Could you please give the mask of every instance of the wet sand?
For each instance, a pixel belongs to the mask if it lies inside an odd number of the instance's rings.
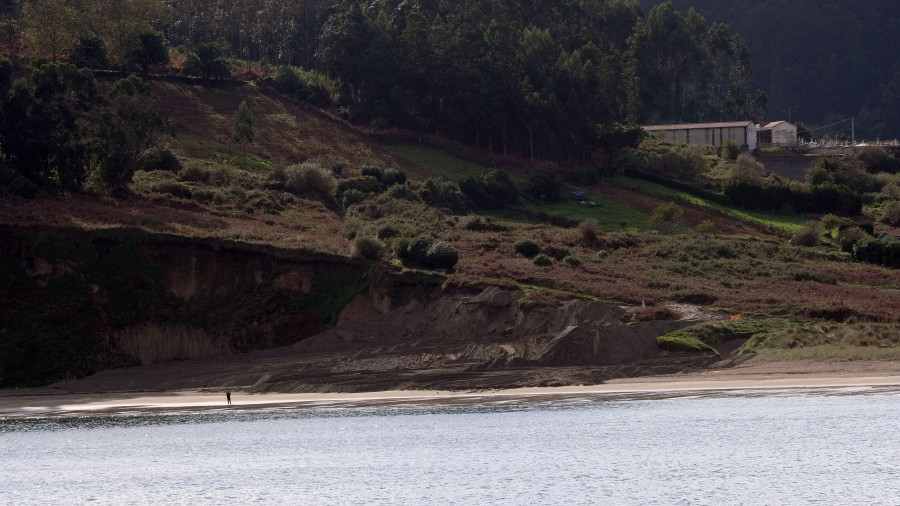
[[[766,363],[687,374],[616,379],[597,385],[528,388],[474,391],[423,391],[417,390],[350,393],[274,393],[252,394],[232,389],[232,406],[227,404],[224,389],[145,392],[76,393],[49,387],[38,389],[0,390],[0,419],[42,416],[80,416],[105,413],[150,413],[193,412],[214,410],[342,408],[423,405],[447,405],[546,402],[584,398],[618,400],[668,398],[690,395],[725,396],[772,393],[777,390],[810,390],[846,387],[900,388],[900,362],[863,361],[826,363],[812,362]]]

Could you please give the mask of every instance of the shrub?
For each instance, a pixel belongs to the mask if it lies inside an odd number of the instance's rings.
[[[385,240],[399,235],[400,231],[395,225],[391,224],[385,224],[378,228],[376,235],[377,239]]]
[[[684,212],[682,208],[673,202],[668,202],[656,208],[648,221],[648,227],[658,230],[664,233],[671,232],[679,223]]]
[[[514,244],[514,248],[515,252],[527,258],[531,258],[537,256],[541,251],[540,246],[535,242],[529,239],[521,239]]]
[[[514,203],[518,197],[518,190],[506,171],[495,169],[486,172],[478,177],[465,177],[458,182],[460,190],[475,207],[482,209],[501,209]]]
[[[868,146],[858,149],[854,156],[862,162],[870,173],[877,173],[881,172],[892,173],[900,172],[900,163],[892,153],[883,147],[873,146]]]
[[[458,262],[458,252],[453,246],[445,242],[440,241],[429,235],[421,235],[409,240],[403,240],[398,243],[396,251],[398,257],[404,265],[429,268],[450,269]]]
[[[544,253],[549,256],[559,261],[570,255],[571,253],[569,249],[565,247],[560,247],[551,246],[544,248]]]
[[[336,194],[338,198],[342,198],[344,193],[350,189],[354,189],[365,194],[381,194],[385,189],[378,179],[372,176],[361,176],[357,177],[344,179],[339,182],[336,187]]]
[[[359,204],[365,200],[366,194],[354,188],[352,188],[344,192],[342,204],[345,209],[353,205]]]
[[[733,177],[744,179],[758,180],[764,178],[766,174],[765,166],[749,155],[743,153],[738,156],[734,162]]]
[[[210,201],[214,199],[216,195],[214,191],[204,188],[193,189],[193,199],[199,202],[206,202]]]
[[[335,194],[336,185],[334,177],[330,170],[322,167],[318,164],[313,162],[306,162],[299,164],[291,165],[284,170],[284,189],[293,194],[301,196],[313,195],[324,201],[332,198]]]
[[[820,223],[811,221],[806,223],[797,230],[791,240],[791,244],[798,246],[805,246],[810,247],[815,246],[819,243],[822,233],[822,228]]]
[[[454,182],[436,178],[430,178],[423,182],[418,191],[423,202],[433,207],[446,209],[455,214],[463,214],[466,210],[466,204],[458,185]]]
[[[481,232],[486,231],[490,229],[490,220],[481,216],[471,216],[465,223],[464,228],[468,230]]]
[[[39,186],[29,179],[19,174],[14,174],[11,177],[7,187],[9,193],[28,199],[34,199],[40,192]]]
[[[714,222],[710,220],[705,220],[697,225],[694,230],[698,233],[706,235],[714,234],[716,230],[716,226]]]
[[[189,199],[193,198],[193,192],[188,186],[174,181],[163,181],[152,186],[151,190],[158,193],[166,193],[180,198]]]
[[[178,174],[178,179],[182,181],[203,182],[208,182],[210,179],[210,171],[195,165],[191,165],[181,169]],[[279,175],[283,176],[283,169]],[[282,177],[281,182],[283,185],[283,179]]]
[[[448,270],[453,268],[458,261],[458,250],[449,244],[443,241],[434,241],[428,250],[426,258],[428,266],[435,268]]]
[[[534,257],[533,262],[534,265],[543,267],[552,265],[552,261],[547,255],[543,254],[539,254]]]
[[[842,251],[845,252],[853,252],[853,246],[858,242],[869,237],[868,233],[858,226],[854,226],[849,228],[839,231],[838,236],[838,242]]]
[[[382,258],[385,248],[383,243],[378,239],[370,237],[360,237],[358,236],[354,238],[353,247],[355,255],[359,257],[374,261]]]
[[[582,265],[582,262],[580,258],[576,256],[572,255],[569,255],[564,258],[564,262],[573,267],[577,267]]]
[[[138,159],[137,166],[137,170],[150,171],[166,171],[174,173],[179,173],[183,168],[181,163],[175,155],[169,150],[165,148],[156,148],[145,153]]]
[[[386,186],[403,185],[408,181],[406,173],[400,170],[396,169],[386,169],[383,173],[383,177],[379,180]]]
[[[900,267],[900,241],[881,241],[874,238],[867,238],[857,242],[853,247],[853,255],[856,260],[883,265],[889,267]]]
[[[881,209],[880,218],[883,223],[894,226],[900,226],[900,202],[893,202],[886,205]]]
[[[281,93],[288,95],[296,95],[302,87],[302,84],[298,75],[288,66],[280,66],[272,82],[274,88]]]
[[[384,173],[382,169],[378,167],[371,166],[369,167],[363,167],[360,172],[361,176],[365,176],[372,177],[379,181],[379,182],[383,182]]]
[[[532,174],[526,187],[526,193],[535,198],[550,201],[560,201],[560,191],[562,184],[551,169],[547,168],[539,168]]]
[[[579,231],[582,239],[582,243],[586,246],[592,246],[598,243],[598,226],[596,220],[586,220],[578,225]]]
[[[395,184],[389,188],[386,194],[393,198],[398,199],[406,200],[414,202],[419,202],[420,200],[419,194],[408,185],[404,184]]]
[[[730,139],[726,139],[722,145],[722,154],[726,159],[734,161],[738,158],[742,151],[740,147],[734,140]]]
[[[598,169],[593,167],[575,167],[569,173],[569,181],[575,185],[584,186],[592,186],[598,182],[600,175]]]

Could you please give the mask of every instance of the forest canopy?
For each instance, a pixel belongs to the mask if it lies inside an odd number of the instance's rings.
[[[216,48],[223,58],[276,66],[297,66],[327,74],[340,83],[336,105],[348,120],[381,128],[397,128],[434,133],[500,153],[555,160],[587,160],[625,125],[763,118],[767,95],[752,87],[749,49],[744,41],[722,24],[710,24],[693,9],[682,15],[668,2],[652,8],[645,17],[636,0],[570,0],[565,2],[412,0],[302,0],[126,0],[89,2],[84,0],[5,0],[18,6],[20,32],[31,50],[47,60],[92,61],[92,65],[141,70],[142,75],[169,62],[158,50],[160,40],[188,55],[184,66]],[[54,30],[36,29],[53,24]]]

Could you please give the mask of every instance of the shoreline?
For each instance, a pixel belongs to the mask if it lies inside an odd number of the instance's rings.
[[[684,396],[739,396],[751,392],[818,390],[853,387],[865,388],[900,387],[900,362],[877,362],[873,363],[788,363],[766,363],[697,373],[613,379],[601,384],[551,387],[530,387],[499,390],[447,391],[421,390],[395,390],[349,393],[244,393],[240,388],[232,387],[232,406],[226,403],[225,388],[207,389],[191,389],[151,392],[146,391],[82,393],[51,387],[32,389],[0,390],[0,420],[45,417],[70,417],[90,415],[135,414],[273,409],[358,408],[422,405],[467,405],[516,402],[523,403],[585,398],[622,401],[670,398]]]

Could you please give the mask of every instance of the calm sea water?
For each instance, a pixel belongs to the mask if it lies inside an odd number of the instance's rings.
[[[680,394],[676,398],[626,400],[607,396],[498,400],[466,405],[431,405],[364,408],[307,408],[0,420],[0,504],[566,504],[900,504],[900,388],[872,388]]]

